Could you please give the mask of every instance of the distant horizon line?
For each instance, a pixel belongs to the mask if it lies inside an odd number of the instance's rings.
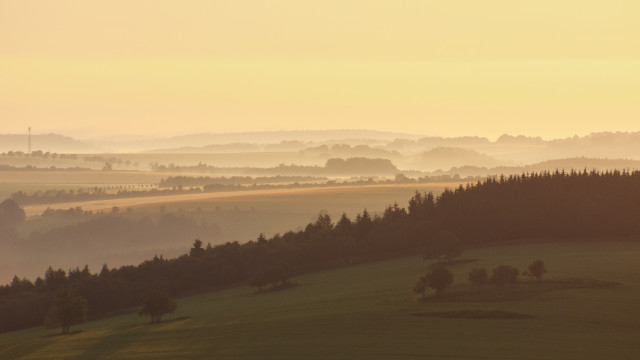
[[[154,140],[195,136],[213,135],[213,136],[236,135],[248,134],[246,135],[288,133],[305,133],[360,132],[373,134],[377,133],[379,134],[403,136],[408,138],[397,137],[401,139],[413,138],[417,139],[424,138],[441,138],[445,139],[466,138],[483,138],[493,142],[504,136],[517,137],[522,137],[532,139],[539,139],[545,141],[574,138],[577,137],[581,138],[599,134],[629,134],[640,133],[640,129],[633,131],[614,130],[592,131],[581,134],[576,133],[567,136],[545,137],[538,135],[519,134],[506,132],[496,136],[476,135],[467,134],[453,135],[442,135],[404,132],[373,129],[351,128],[313,129],[260,130],[244,130],[215,132],[209,131],[172,134],[166,133],[153,134],[131,133],[116,133],[100,135],[89,135],[71,134],[75,131],[58,131],[47,129],[38,133],[36,128],[27,126],[24,132],[6,132],[0,133],[0,135],[28,136],[31,128],[31,136],[56,135],[71,138],[76,140],[93,141],[127,141],[147,139],[148,140]],[[282,139],[285,140],[297,140],[295,139]]]

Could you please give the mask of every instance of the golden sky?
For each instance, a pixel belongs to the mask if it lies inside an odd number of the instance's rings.
[[[165,134],[259,130],[361,128],[446,136],[477,135],[494,138],[504,133],[541,136],[545,138],[581,135],[594,131],[640,131],[640,0],[490,0],[392,1],[374,0],[306,1],[294,0],[246,1],[184,0],[180,1],[0,0],[0,133],[24,132],[29,125],[37,132],[92,135],[130,133]]]

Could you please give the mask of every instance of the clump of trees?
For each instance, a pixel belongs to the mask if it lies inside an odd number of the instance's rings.
[[[479,295],[481,287],[488,284],[492,284],[501,287],[516,284],[519,272],[517,268],[507,265],[499,265],[493,269],[490,277],[485,268],[474,268],[468,274],[468,279],[473,285],[477,286],[477,292]],[[426,292],[429,288],[435,290],[435,295],[440,296],[445,289],[453,283],[453,275],[446,267],[446,263],[434,263],[424,277],[420,277],[413,289],[415,293],[421,294],[424,300],[426,297]],[[539,282],[543,273],[547,273],[542,260],[536,260],[529,266],[529,270],[523,274],[536,277]]]
[[[421,294],[423,299],[426,297],[426,290],[430,288],[436,291],[436,296],[440,296],[445,289],[453,283],[453,275],[443,264],[437,264],[436,266],[432,266],[430,270],[425,275],[420,278],[414,288],[414,292]]]
[[[516,283],[519,272],[517,268],[511,266],[505,265],[500,265],[492,270],[492,274],[490,278],[491,283],[499,286],[512,285]]]
[[[279,264],[272,266],[268,267],[256,273],[250,280],[249,284],[254,287],[258,287],[258,291],[262,291],[263,287],[270,284],[273,289],[280,287],[288,286],[291,275],[291,272],[287,266],[283,264]]]
[[[531,264],[529,265],[528,270],[523,273],[524,274],[522,275],[535,277],[537,281],[541,281],[542,277],[542,275],[546,273],[547,271],[544,262],[541,260],[536,260]]]
[[[489,283],[500,286],[511,285],[515,284],[517,281],[519,271],[516,267],[505,265],[500,265],[492,270],[492,275],[489,277],[485,268],[473,268],[468,274],[468,280],[474,285],[478,286],[478,293],[481,286]],[[547,272],[543,260],[534,260],[529,266],[527,271],[523,272],[523,275],[535,277],[537,281],[541,281],[542,275]]]
[[[177,308],[177,304],[169,298],[167,294],[161,291],[152,290],[143,294],[141,299],[142,307],[138,312],[139,316],[150,316],[152,323],[160,322],[163,315],[174,313]]]

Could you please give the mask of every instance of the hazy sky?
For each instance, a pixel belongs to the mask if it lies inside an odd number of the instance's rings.
[[[0,0],[0,133],[24,132],[29,125],[37,132],[53,131],[69,134],[155,133],[159,134],[294,129],[365,128],[436,135],[479,135],[494,138],[503,133],[556,137],[600,131],[639,131],[640,123],[640,0],[431,0],[247,1],[238,0],[124,1],[57,1]]]

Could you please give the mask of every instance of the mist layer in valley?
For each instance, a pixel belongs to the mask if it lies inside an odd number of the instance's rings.
[[[49,210],[40,215],[28,217],[20,223],[14,234],[3,231],[0,235],[0,283],[8,283],[14,275],[33,279],[43,275],[48,266],[67,270],[79,266],[89,265],[90,270],[98,272],[104,263],[111,267],[135,264],[156,256],[172,258],[185,253],[196,238],[213,245],[237,241],[241,243],[254,240],[262,233],[267,236],[288,231],[300,231],[309,223],[315,221],[319,214],[327,214],[336,221],[344,212],[352,219],[366,208],[372,214],[381,214],[386,206],[394,202],[404,203],[418,190],[439,193],[447,186],[456,186],[451,184],[434,185],[324,188],[293,193],[268,192],[247,194],[239,193],[232,196],[194,201],[168,202],[161,204],[120,207],[95,211],[76,207],[69,207],[63,210]]]
[[[366,207],[373,213],[396,201],[401,204],[417,190],[442,191],[445,187],[495,176],[550,171],[640,169],[640,133],[595,133],[587,136],[548,140],[532,137],[503,135],[494,141],[480,137],[447,138],[357,130],[336,130],[187,135],[160,139],[146,137],[138,139],[76,139],[54,134],[36,134],[31,137],[32,152],[28,153],[28,135],[0,135],[0,200],[13,199],[21,206],[39,206],[37,212],[30,208],[26,221],[20,224],[14,237],[5,236],[0,245],[1,272],[7,282],[13,274],[31,277],[40,276],[47,266],[66,268],[88,264],[95,271],[104,264],[117,266],[135,263],[156,255],[171,257],[184,253],[194,239],[199,238],[205,243],[218,244],[230,241],[248,242],[263,232],[269,234],[302,228],[320,213],[328,213],[334,220],[344,212],[353,217]],[[145,202],[141,195],[155,195],[153,203]],[[108,206],[96,205],[107,199]],[[295,195],[284,189],[297,189]]]
[[[418,175],[461,172],[474,175],[485,175],[493,173],[561,168],[608,167],[636,167],[636,162],[620,163],[624,160],[640,160],[640,133],[593,133],[588,136],[546,140],[536,137],[503,135],[494,141],[481,137],[463,137],[447,138],[358,130],[335,130],[331,131],[304,131],[185,135],[168,138],[128,140],[124,139],[77,139],[55,134],[38,134],[31,136],[32,152],[28,157],[28,135],[0,135],[0,166],[51,168],[77,168],[98,170],[205,172],[211,173],[257,175],[261,173],[277,174],[286,171],[286,166],[327,167],[329,160],[357,158],[389,160],[394,165],[383,171],[359,169],[350,173],[333,173],[329,170],[319,175],[342,176],[393,176],[400,172]],[[314,173],[314,169],[302,169],[296,172],[302,175]],[[602,159],[617,160],[610,164]],[[549,162],[565,159],[562,163]]]

